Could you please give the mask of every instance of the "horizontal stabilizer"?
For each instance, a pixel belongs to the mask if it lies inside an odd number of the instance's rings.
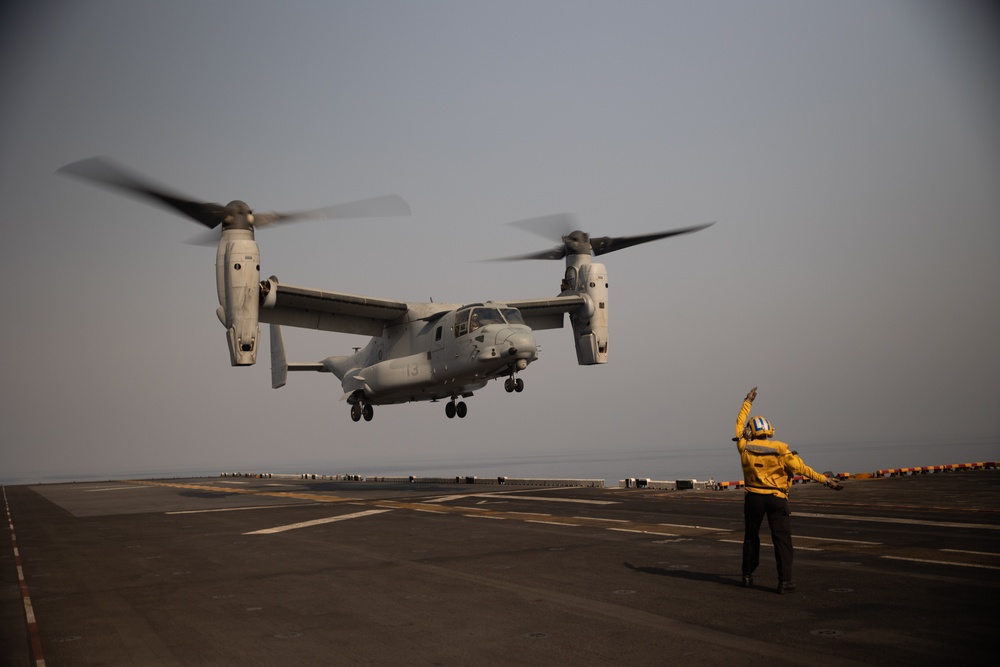
[[[286,384],[288,371],[302,371],[329,372],[322,362],[294,363],[287,362],[281,329],[279,325],[269,324],[270,335],[272,388],[280,388]]]
[[[286,365],[288,371],[305,371],[328,372],[324,365],[320,362],[298,363],[291,362]]]

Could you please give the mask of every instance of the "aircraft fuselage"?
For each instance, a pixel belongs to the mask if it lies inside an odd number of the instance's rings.
[[[517,310],[500,304],[487,303],[467,306],[420,320],[387,325],[382,336],[373,338],[353,355],[345,357],[332,357],[323,361],[324,367],[340,378],[348,402],[359,401],[374,405],[426,400],[451,399],[469,395],[495,378],[513,375],[538,358],[538,349],[532,330],[524,324]]]

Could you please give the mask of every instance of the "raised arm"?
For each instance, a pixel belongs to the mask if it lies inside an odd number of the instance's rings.
[[[741,409],[736,420],[735,427],[734,440],[739,442],[742,438],[747,419],[749,415],[753,400],[755,400],[757,392],[757,387],[754,387],[745,398]]]

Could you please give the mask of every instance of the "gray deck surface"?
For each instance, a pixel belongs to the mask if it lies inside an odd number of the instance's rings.
[[[810,483],[792,491],[796,594],[776,595],[776,573],[765,522],[761,564],[754,589],[739,586],[743,492],[411,484],[224,478],[60,484],[5,489],[46,665],[591,665],[596,664],[891,665],[994,664],[1000,604],[1000,471],[977,471],[902,478],[855,480],[840,494]],[[5,665],[28,665],[32,656],[7,522],[3,525],[0,553],[0,660]]]

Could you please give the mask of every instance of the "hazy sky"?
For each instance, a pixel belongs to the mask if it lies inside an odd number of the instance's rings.
[[[588,473],[593,466],[648,453],[677,453],[659,469],[632,472],[662,478],[684,477],[686,456],[711,457],[717,477],[737,478],[740,466],[729,439],[742,396],[759,384],[756,407],[814,468],[856,470],[1000,458],[1000,24],[994,3],[845,0],[424,2],[41,1],[5,3],[0,23],[0,199],[3,205],[0,481],[166,470],[382,470],[476,461],[562,460],[566,475]],[[441,403],[378,407],[373,423],[352,423],[337,380],[326,374],[293,374],[285,389],[271,390],[266,343],[255,368],[230,368],[224,330],[215,317],[214,250],[182,244],[199,229],[184,218],[53,173],[63,164],[104,154],[194,197],[224,203],[239,197],[260,210],[295,210],[397,192],[409,201],[413,217],[353,223],[309,222],[259,233],[263,273],[293,284],[403,300],[461,302],[554,295],[563,272],[562,262],[481,263],[477,260],[542,250],[552,244],[502,223],[568,210],[594,235],[630,235],[718,220],[711,229],[605,256],[610,278],[611,362],[605,367],[578,367],[569,329],[540,332],[541,358],[524,373],[525,393],[507,395],[498,382],[469,399],[469,418],[447,420]],[[312,362],[365,343],[362,338],[286,329],[289,359]]]

